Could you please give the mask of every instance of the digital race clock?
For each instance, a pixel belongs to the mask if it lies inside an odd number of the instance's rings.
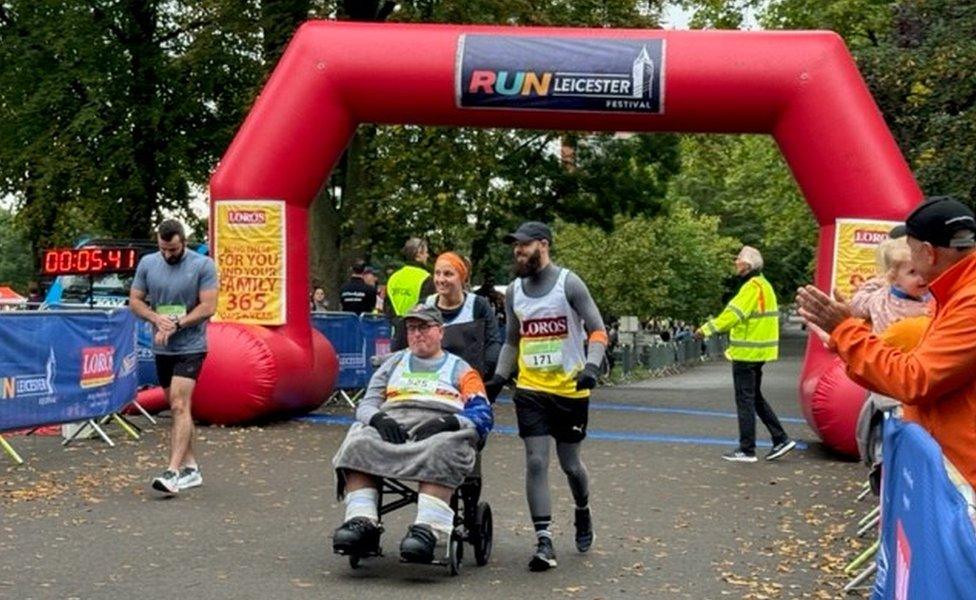
[[[129,248],[87,247],[75,249],[49,249],[43,251],[42,260],[42,274],[54,276],[59,275],[94,275],[106,273],[125,272],[135,272],[139,257],[137,248]]]

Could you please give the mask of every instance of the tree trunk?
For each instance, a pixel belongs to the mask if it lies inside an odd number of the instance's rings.
[[[336,205],[330,179],[325,182],[310,207],[309,221],[310,265],[311,287],[323,287],[326,292],[330,308],[339,311],[339,300],[338,291],[342,275],[338,258],[341,247],[341,215]]]
[[[157,132],[159,113],[159,69],[162,63],[162,51],[155,39],[158,21],[156,2],[149,0],[129,0],[126,11],[129,17],[123,43],[130,53],[131,77],[129,88],[129,101],[133,109],[132,126],[133,178],[138,190],[125,203],[127,218],[123,226],[128,237],[142,239],[152,227],[154,218],[154,208],[160,204],[161,177],[158,169],[160,149]]]

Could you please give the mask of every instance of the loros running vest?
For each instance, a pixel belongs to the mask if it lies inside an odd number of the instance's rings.
[[[565,290],[565,282],[570,270],[563,268],[560,273],[557,282],[545,296],[537,298],[528,297],[523,290],[521,278],[514,284],[513,309],[520,322],[520,331],[518,360],[519,372],[516,384],[518,388],[543,392],[570,398],[589,398],[589,390],[576,390],[575,376],[583,369],[585,362],[584,346],[585,334],[581,318],[570,306]]]

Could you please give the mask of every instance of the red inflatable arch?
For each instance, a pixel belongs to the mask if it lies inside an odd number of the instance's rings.
[[[775,138],[820,226],[816,282],[823,290],[829,286],[835,219],[849,217],[900,220],[922,195],[840,37],[829,32],[678,31],[343,23],[316,21],[301,26],[211,179],[212,211],[228,200],[279,199],[286,203],[287,285],[287,324],[273,329],[224,323],[212,328],[212,361],[205,367],[196,405],[211,421],[238,422],[278,412],[314,408],[328,395],[336,360],[326,342],[311,329],[308,308],[308,208],[359,123],[376,123],[598,131],[651,131],[770,134]],[[830,447],[849,453],[853,449],[852,426],[834,419],[862,401],[863,391],[849,383],[819,343],[808,344],[800,385],[801,404],[808,420]]]

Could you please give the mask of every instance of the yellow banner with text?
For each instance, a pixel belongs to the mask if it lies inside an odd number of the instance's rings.
[[[857,288],[867,280],[876,275],[876,251],[880,243],[887,239],[890,229],[900,222],[862,219],[836,219],[832,279],[831,289],[837,289],[848,301]]]
[[[285,285],[286,268],[285,203],[278,200],[238,200],[216,202],[214,234],[214,251],[220,283],[220,291],[216,318],[222,321],[266,325],[280,325],[285,323],[286,290]]]

